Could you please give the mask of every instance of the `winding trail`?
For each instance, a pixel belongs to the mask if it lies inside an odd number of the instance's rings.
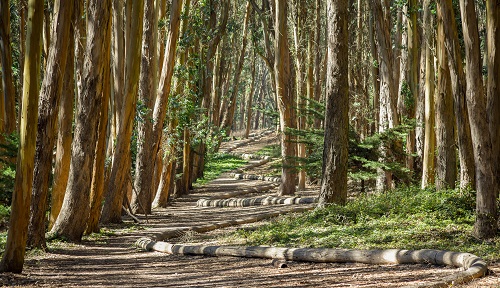
[[[135,226],[127,217],[124,225],[107,227],[114,234],[85,239],[81,244],[62,243],[46,253],[31,253],[26,262],[24,273],[20,276],[11,274],[0,274],[0,285],[21,285],[27,287],[397,287],[434,282],[459,271],[455,268],[425,264],[407,265],[373,265],[353,263],[320,263],[288,262],[288,268],[276,269],[269,259],[239,258],[235,257],[211,257],[172,255],[156,252],[148,252],[135,248],[134,243],[142,237],[181,243],[204,240],[207,245],[212,244],[211,237],[234,231],[236,224],[250,223],[249,219],[258,218],[258,223],[242,225],[248,229],[263,222],[265,215],[276,215],[295,211],[312,209],[315,204],[285,205],[265,205],[238,207],[197,207],[196,203],[201,199],[215,199],[233,197],[257,197],[276,196],[278,183],[259,180],[237,179],[228,172],[210,183],[193,190],[188,196],[177,199],[168,208],[156,209],[153,214],[148,216],[148,224],[143,216],[139,217],[143,223]],[[262,137],[256,137],[251,141],[237,141],[226,143],[220,148],[235,154],[250,154],[278,140],[272,132]],[[490,287],[488,283],[498,283],[498,277],[489,276],[460,287]],[[313,197],[318,193],[308,191],[298,196]],[[254,165],[263,159],[249,159],[249,165]],[[213,232],[198,234],[207,231]]]

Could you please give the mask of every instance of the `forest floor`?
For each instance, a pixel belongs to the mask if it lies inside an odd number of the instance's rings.
[[[188,196],[177,199],[167,208],[155,210],[147,219],[141,215],[142,224],[135,224],[127,217],[122,225],[104,227],[104,232],[87,237],[80,243],[76,244],[62,242],[51,242],[48,251],[29,251],[23,274],[0,274],[0,286],[51,287],[398,287],[410,285],[420,285],[437,280],[456,272],[457,268],[428,265],[382,265],[288,262],[288,267],[279,269],[274,267],[269,259],[260,259],[229,257],[212,257],[171,255],[157,252],[148,252],[135,248],[134,244],[137,239],[170,229],[174,229],[243,218],[277,210],[285,213],[297,205],[261,206],[231,208],[195,207],[198,199],[215,198],[226,193],[270,184],[260,180],[234,180],[227,172],[215,180],[192,191]],[[167,240],[174,243],[187,243],[220,244],[217,239],[237,229],[234,226],[205,233],[184,233],[177,238]],[[494,274],[459,287],[500,287],[500,267],[498,263],[490,266]],[[269,144],[276,143],[277,137],[272,134],[234,150],[233,153],[254,153]],[[247,173],[274,174],[272,165],[267,164]],[[266,192],[248,194],[240,197],[249,197],[257,195],[276,195],[277,187]],[[261,221],[251,224],[247,224],[237,227],[249,229],[267,222]],[[310,187],[303,195],[317,195],[317,187]],[[222,148],[230,144],[225,143]]]

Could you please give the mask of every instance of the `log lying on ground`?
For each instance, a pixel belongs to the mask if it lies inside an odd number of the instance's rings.
[[[164,242],[155,242],[144,238],[136,242],[137,246],[147,250],[182,255],[228,256],[260,258],[279,259],[290,261],[321,262],[326,263],[344,263],[351,262],[371,264],[430,264],[460,267],[466,270],[454,274],[444,278],[439,281],[417,286],[420,287],[446,287],[470,281],[470,280],[484,276],[487,271],[487,263],[473,254],[438,250],[401,250],[397,249],[381,250],[353,250],[318,248],[282,248],[255,246],[251,247],[225,246],[183,245]]]
[[[212,200],[227,199],[232,198],[243,195],[253,193],[257,193],[266,192],[272,189],[277,187],[277,184],[273,183],[266,183],[262,185],[257,185],[252,187],[242,188],[243,189],[238,188],[238,190],[224,193],[220,194],[218,194],[215,196],[207,198],[200,200]],[[205,189],[197,189],[196,192],[204,191]],[[205,190],[210,191],[210,187]]]
[[[256,167],[261,166],[269,162],[271,159],[271,158],[267,156],[263,159],[252,163],[250,163],[243,167],[232,171],[232,173],[241,173],[246,170],[249,170]]]
[[[280,183],[281,181],[281,177],[275,177],[260,175],[250,174],[234,173],[230,173],[230,176],[236,179],[242,179],[259,180],[271,182],[275,182]]]
[[[169,239],[182,236],[184,233],[192,231],[199,233],[202,233],[232,226],[240,225],[257,222],[284,214],[291,213],[298,213],[312,210],[316,207],[312,205],[296,207],[287,207],[283,209],[277,209],[274,211],[265,213],[261,213],[247,217],[217,222],[209,223],[202,225],[187,227],[181,227],[169,229],[152,234],[149,238],[144,238],[151,242]],[[136,243],[137,247],[146,249],[149,242],[142,240],[138,240]]]
[[[216,199],[215,200],[203,199],[198,200],[196,206],[199,207],[244,207],[253,206],[276,205],[309,204],[316,203],[319,199],[315,197],[306,197],[302,198],[298,197],[279,197],[265,196],[267,197],[245,198]]]
[[[222,153],[228,153],[238,148],[243,146],[260,139],[265,136],[273,132],[272,130],[267,130],[263,132],[247,139],[242,140],[235,143],[234,143],[228,147],[225,147],[227,148],[221,150]]]

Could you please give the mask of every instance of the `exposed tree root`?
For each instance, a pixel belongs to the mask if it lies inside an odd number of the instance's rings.
[[[217,199],[211,200],[205,199],[201,199],[197,201],[197,207],[237,207],[260,206],[268,205],[287,204],[289,205],[294,204],[309,204],[316,203],[319,199],[315,197],[306,197],[302,198],[298,197],[279,197],[265,196],[267,197],[245,198]]]
[[[282,248],[255,246],[251,247],[229,246],[213,246],[173,244],[165,242],[157,242],[144,238],[136,241],[137,246],[147,250],[182,255],[227,256],[261,258],[278,259],[290,261],[321,262],[328,263],[332,262],[339,263],[353,262],[371,264],[430,264],[451,266],[463,268],[464,270],[444,278],[436,282],[423,284],[416,287],[447,287],[467,282],[475,278],[483,277],[487,271],[487,265],[485,261],[473,254],[447,251],[426,249],[422,250],[402,250],[398,249],[380,250],[353,250],[318,248]]]

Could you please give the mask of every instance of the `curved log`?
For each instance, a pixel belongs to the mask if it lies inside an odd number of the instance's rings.
[[[306,197],[302,198],[298,197],[279,197],[265,196],[267,197],[245,198],[216,199],[212,200],[206,199],[202,199],[198,200],[196,206],[199,207],[243,207],[254,206],[275,205],[279,204],[283,205],[302,204],[312,204],[318,201],[318,197]]]
[[[447,251],[426,249],[420,250],[402,250],[398,249],[378,250],[354,250],[319,248],[288,248],[253,246],[248,247],[232,246],[214,246],[173,244],[165,242],[156,242],[146,238],[142,238],[136,242],[136,246],[145,250],[162,252],[171,254],[186,255],[225,256],[279,259],[290,261],[319,262],[328,263],[343,263],[352,262],[370,264],[429,264],[459,267],[465,270],[451,275],[440,280],[440,281],[419,285],[419,287],[447,287],[467,282],[475,278],[483,277],[487,271],[487,265],[485,261],[473,254]]]
[[[235,179],[241,179],[260,180],[264,181],[280,183],[281,181],[281,177],[275,177],[260,175],[250,174],[234,173],[230,173],[230,177],[232,177]]]
[[[282,209],[277,209],[274,211],[265,213],[261,213],[247,217],[243,218],[229,220],[225,221],[215,222],[202,225],[187,227],[180,227],[176,228],[168,229],[155,233],[150,236],[149,241],[158,240],[158,241],[178,237],[189,231],[193,231],[198,233],[202,233],[228,227],[256,222],[271,218],[276,217],[283,214],[292,213],[297,213],[304,212],[310,210],[312,210],[316,207],[311,205],[309,206],[305,206]]]

